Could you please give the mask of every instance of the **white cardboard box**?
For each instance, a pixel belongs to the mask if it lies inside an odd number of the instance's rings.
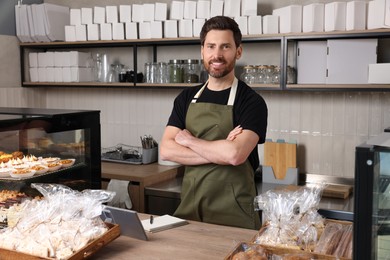
[[[112,30],[113,40],[123,40],[125,37],[124,28],[124,24],[122,23],[113,23],[112,26]]]
[[[263,34],[278,34],[279,32],[279,17],[275,15],[265,15],[263,18]]]
[[[46,81],[49,82],[55,82],[55,68],[53,67],[47,67],[46,70]]]
[[[67,52],[60,51],[56,51],[55,53],[54,51],[54,67],[61,67],[65,66],[64,61],[64,56]]]
[[[364,30],[366,29],[367,9],[367,3],[364,1],[349,1],[351,2],[347,2],[346,11],[346,30]]]
[[[36,70],[38,70],[38,82],[45,82],[47,81],[46,74],[46,68],[42,67],[40,67]]]
[[[257,0],[242,0],[241,9],[241,15],[244,16],[257,16]]]
[[[378,64],[369,64],[368,79],[368,83],[371,84],[390,84],[390,63],[380,63]]]
[[[139,38],[142,39],[151,39],[151,23],[149,22],[140,22],[139,25]]]
[[[177,38],[178,36],[178,21],[176,20],[166,20],[164,23],[164,38]]]
[[[87,39],[88,41],[92,41],[99,40],[100,39],[99,34],[99,24],[88,24],[87,27]]]
[[[302,32],[323,32],[324,30],[324,20],[325,10],[324,12],[325,7],[323,3],[313,3],[315,4],[311,4],[303,6]]]
[[[390,28],[390,23],[386,24],[386,18],[390,18],[390,12],[389,10],[390,6],[390,2],[386,0],[377,0],[373,1],[369,1],[368,4],[367,28],[368,29]]]
[[[144,9],[143,5],[139,4],[133,4],[132,7],[132,21],[135,22],[139,22],[137,23],[143,22],[144,16]]]
[[[209,19],[211,17],[210,14],[210,1],[206,0],[208,1],[203,0],[199,0],[197,4],[197,6],[196,17],[200,19]]]
[[[237,23],[241,31],[242,35],[247,35],[248,33],[248,20],[247,16],[238,16],[240,17],[235,17],[234,19]]]
[[[297,33],[302,32],[302,6],[300,5],[289,5],[291,6],[281,7],[283,8],[274,9],[272,14],[275,15],[279,16],[279,32],[282,33]]]
[[[188,19],[181,19],[183,20],[179,20],[179,37],[193,37],[193,25],[192,20]]]
[[[179,20],[183,19],[184,15],[184,2],[180,1],[172,1],[171,3],[170,16],[170,20]]]
[[[225,0],[224,4],[223,13],[224,11],[224,16],[227,16],[232,18],[240,16],[241,0]]]
[[[248,34],[251,35],[262,34],[262,16],[249,16],[248,19]]]
[[[69,66],[72,67],[89,67],[90,64],[89,64],[91,57],[91,53],[87,52],[71,51],[69,53],[68,51],[69,59]]]
[[[72,77],[71,76],[71,68],[69,67],[63,67],[62,70],[62,74],[63,82],[71,82]]]
[[[75,25],[76,37],[76,41],[86,41],[87,39],[87,32],[86,25],[84,24],[80,24],[82,25]]]
[[[183,18],[186,19],[195,19],[197,14],[196,15],[197,9],[197,2],[188,0],[185,0],[184,3],[184,7]]]
[[[36,52],[30,52],[29,55],[29,66],[30,68],[34,67],[38,67],[38,53]]]
[[[137,23],[133,22],[129,22],[125,23],[125,38],[128,39],[138,39],[138,32]]]
[[[38,67],[44,67],[42,68],[49,67],[54,67],[54,52],[39,52],[38,55]]]
[[[100,24],[100,36],[101,40],[112,40],[112,28],[111,24],[107,23],[104,23]]]
[[[333,2],[331,3],[325,4],[325,24],[324,29],[326,32],[331,31],[345,31],[346,29],[346,2]]]
[[[55,67],[54,70],[54,82],[63,82],[62,67]]]
[[[131,22],[131,5],[120,5],[119,8],[119,21],[122,23]]]
[[[76,30],[75,25],[69,25],[65,26],[65,41],[68,42],[75,42],[76,40]]]
[[[150,21],[148,22],[154,21],[155,17],[155,5],[153,4],[143,4],[143,21]]]
[[[106,22],[109,23],[118,23],[119,19],[118,18],[118,7],[116,6],[106,6]]]
[[[94,9],[94,15],[93,20],[95,24],[101,24],[106,23],[106,14],[105,16],[106,11],[104,7],[99,7],[95,6]]]
[[[297,69],[297,84],[326,84],[327,55],[327,41],[325,40],[323,41],[299,41],[298,44]]]
[[[199,37],[200,35],[201,30],[206,20],[204,19],[197,18],[199,19],[194,19],[193,22],[193,36],[195,37]]]
[[[84,25],[93,24],[93,9],[91,8],[81,8],[81,24],[86,24]]]
[[[88,82],[92,81],[92,72],[91,68],[84,68],[76,67],[72,67],[70,68],[71,74],[71,82]]]
[[[72,9],[74,8],[70,9],[70,25],[80,25],[81,23],[81,9]]]
[[[222,0],[212,0],[211,2],[210,13],[210,17],[219,16],[223,15],[223,11],[224,1]]]
[[[29,69],[30,75],[30,81],[33,82],[37,82],[39,81],[38,72],[38,68],[34,67]]]
[[[151,24],[151,38],[155,38],[159,39],[163,38],[163,28],[162,21],[152,21]]]
[[[158,21],[163,21],[167,20],[167,4],[165,3],[156,3],[155,6],[155,20]]]

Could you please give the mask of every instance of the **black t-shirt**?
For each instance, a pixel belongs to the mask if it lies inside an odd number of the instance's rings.
[[[251,130],[259,135],[259,144],[265,143],[267,124],[267,119],[268,113],[267,106],[263,98],[246,84],[239,80],[235,101],[233,107],[233,121],[234,127],[240,125],[245,129]],[[185,122],[187,111],[192,99],[202,86],[202,85],[184,89],[176,98],[174,102],[174,106],[168,122],[168,125],[177,127],[181,129],[186,129]],[[206,87],[199,98],[197,99],[197,103],[212,103],[226,105],[230,94],[230,88],[222,91],[214,91],[210,90]],[[248,158],[254,170],[258,169],[259,163],[259,158],[257,149],[257,145]]]

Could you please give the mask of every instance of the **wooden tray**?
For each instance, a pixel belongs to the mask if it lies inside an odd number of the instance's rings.
[[[120,236],[120,229],[119,225],[115,224],[105,223],[109,229],[108,231],[98,238],[92,241],[69,257],[67,260],[80,260],[89,258],[91,256],[104,246],[106,245]],[[0,260],[16,260],[14,259],[22,260],[41,260],[43,259],[52,260],[55,258],[48,258],[35,256],[15,251],[0,248]]]

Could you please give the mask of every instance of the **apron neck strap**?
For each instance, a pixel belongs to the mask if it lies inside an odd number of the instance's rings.
[[[235,76],[232,84],[230,92],[229,97],[227,104],[227,105],[232,106],[233,106],[237,90],[238,84],[238,80]],[[202,87],[195,95],[192,100],[191,103],[196,103],[198,98],[199,98],[206,86],[207,86],[208,82],[208,80]]]

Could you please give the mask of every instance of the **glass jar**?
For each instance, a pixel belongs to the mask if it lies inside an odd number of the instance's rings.
[[[272,80],[271,83],[274,84],[280,84],[280,68],[279,66],[275,66],[274,69],[272,76]]]
[[[151,84],[157,83],[157,64],[156,62],[153,62],[149,63],[145,63],[145,83],[153,83]]]
[[[122,68],[119,74],[119,82],[127,82],[127,68]]]
[[[184,75],[184,83],[196,83],[200,82],[200,71],[199,60],[193,59],[188,59],[187,61],[186,59],[183,65]]]
[[[162,84],[164,83],[168,83],[168,76],[167,63],[163,62],[158,62],[157,64],[156,79],[156,83]]]
[[[244,70],[240,77],[241,80],[248,84],[254,84],[255,82],[256,75],[256,71],[255,67],[251,65],[246,65],[248,66],[244,66],[243,70]]]
[[[169,82],[172,83],[183,83],[183,62],[184,61],[175,59],[176,60],[170,60],[169,63],[168,68],[169,66],[168,72],[169,70]]]
[[[264,65],[260,65],[256,67],[255,82],[257,84],[264,84],[266,79],[265,74],[265,67]]]
[[[272,79],[274,71],[275,66],[273,65],[266,65],[265,68],[265,79],[264,83],[267,84],[272,84]]]

